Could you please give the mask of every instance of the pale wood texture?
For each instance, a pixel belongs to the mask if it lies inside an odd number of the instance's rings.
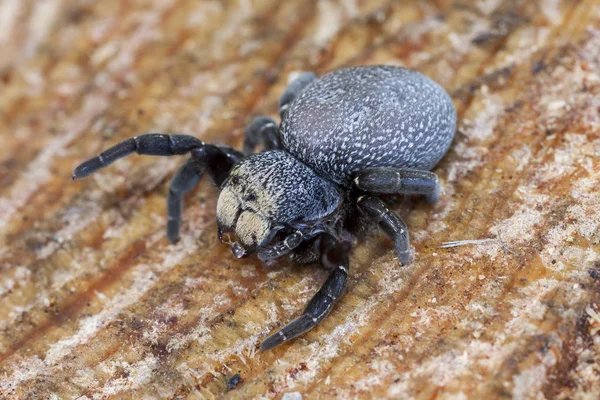
[[[317,1],[79,0],[0,0],[0,391],[2,398],[149,398],[276,397],[296,392],[306,398],[382,397],[431,399],[552,398],[597,399],[600,392],[600,116],[600,4],[591,0],[481,1],[476,2],[363,0]],[[256,345],[279,324],[296,316],[326,275],[318,267],[296,267],[286,261],[265,267],[255,258],[237,260],[216,240],[215,209],[217,190],[204,181],[188,198],[181,243],[169,246],[164,236],[167,181],[183,158],[130,157],[83,181],[72,183],[69,175],[76,164],[120,140],[146,131],[188,132],[206,141],[239,145],[244,126],[257,114],[277,116],[276,103],[293,71],[310,70],[323,73],[342,66],[380,63],[410,66],[430,76],[452,93],[459,115],[459,131],[450,152],[436,169],[443,184],[441,200],[432,207],[419,199],[406,200],[395,208],[408,219],[415,259],[409,267],[400,267],[389,241],[375,234],[353,252],[349,291],[324,323],[300,339],[262,355]],[[244,382],[226,393],[226,379],[238,372]],[[441,248],[443,241],[478,240],[455,247]]]

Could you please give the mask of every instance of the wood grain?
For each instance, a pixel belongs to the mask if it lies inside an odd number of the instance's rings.
[[[167,0],[103,1],[74,0],[2,1],[0,8],[0,397],[9,399],[68,398],[287,398],[351,398],[596,399],[600,394],[600,6],[593,0],[482,0],[477,2],[364,0],[256,1]],[[215,213],[217,190],[204,181],[187,199],[181,243],[169,245],[165,238],[167,181],[183,159],[130,157],[79,183],[69,180],[73,166],[120,140],[142,132],[188,132],[206,141],[240,146],[243,128],[255,115],[277,116],[277,101],[294,71],[311,70],[320,74],[346,65],[399,64],[426,73],[451,93],[459,114],[459,130],[450,152],[436,168],[442,183],[442,200],[432,206],[415,197],[394,206],[408,220],[414,254],[411,266],[400,267],[389,242],[375,233],[353,251],[349,291],[328,318],[310,333],[273,351],[261,354],[256,347],[268,333],[297,315],[325,277],[323,270],[284,261],[265,266],[255,258],[236,260],[216,238]],[[238,372],[243,382],[227,392],[226,380]]]

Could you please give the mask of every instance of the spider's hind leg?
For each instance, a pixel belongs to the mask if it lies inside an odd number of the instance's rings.
[[[260,347],[262,351],[268,350],[297,337],[310,330],[323,320],[327,316],[344,293],[348,277],[350,244],[347,242],[338,242],[331,245],[331,241],[322,240],[322,246],[326,246],[322,252],[321,261],[324,267],[330,271],[329,277],[320,289],[309,302],[302,315],[263,341]]]
[[[432,172],[424,170],[404,168],[381,167],[367,169],[361,172],[355,177],[354,182],[358,188],[365,192],[383,194],[424,195],[430,203],[436,202],[439,196],[440,188],[439,180],[436,174]]]

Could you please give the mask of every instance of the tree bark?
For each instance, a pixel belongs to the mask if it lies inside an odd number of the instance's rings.
[[[349,398],[599,398],[600,389],[600,5],[595,0],[483,1],[478,2],[363,0],[258,1],[164,0],[146,1],[6,0],[0,2],[0,385],[2,398],[264,398]],[[256,348],[268,333],[297,316],[325,278],[325,271],[313,266],[298,266],[285,259],[266,266],[255,257],[238,260],[216,238],[215,208],[218,191],[207,180],[186,198],[181,242],[173,246],[165,240],[167,183],[183,158],[129,157],[77,183],[70,180],[72,167],[121,140],[145,132],[189,132],[207,142],[241,146],[243,128],[258,114],[277,118],[277,101],[295,71],[315,71],[318,75],[347,65],[392,64],[417,69],[441,84],[453,97],[459,116],[458,133],[449,153],[435,169],[442,183],[441,200],[432,206],[419,198],[405,199],[393,207],[405,217],[412,237],[413,263],[400,266],[390,241],[375,232],[352,251],[348,292],[330,315],[310,333],[264,354]],[[242,381],[228,392],[227,381],[237,373]]]

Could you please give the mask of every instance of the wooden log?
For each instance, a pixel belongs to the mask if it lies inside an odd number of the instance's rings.
[[[595,0],[483,1],[478,2],[363,0],[258,1],[164,0],[146,1],[3,0],[0,5],[0,398],[24,398],[301,398],[598,398],[600,391],[600,8]],[[325,321],[303,337],[263,354],[256,347],[269,332],[298,315],[326,275],[319,268],[283,261],[265,266],[254,257],[237,261],[216,238],[215,208],[218,191],[205,181],[187,198],[181,242],[171,246],[165,239],[167,182],[183,159],[131,156],[76,184],[70,181],[72,167],[116,142],[143,132],[186,132],[207,141],[240,146],[244,127],[255,115],[277,116],[277,101],[293,72],[308,70],[321,74],[343,66],[381,63],[408,66],[429,75],[451,93],[459,114],[459,129],[451,150],[436,169],[442,183],[441,201],[432,206],[415,197],[394,206],[406,218],[412,236],[413,264],[401,267],[388,240],[374,233],[352,253],[349,291]],[[237,373],[241,381],[228,391],[226,382]]]

